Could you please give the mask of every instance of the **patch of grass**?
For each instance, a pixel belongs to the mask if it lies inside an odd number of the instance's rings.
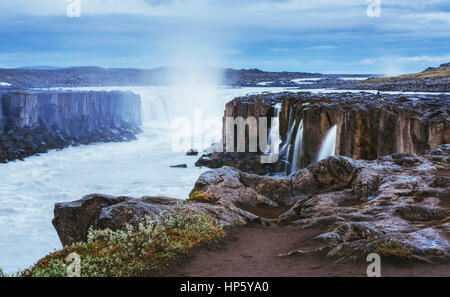
[[[0,277],[8,277],[8,275],[4,272],[2,268],[0,268]]]
[[[193,193],[189,196],[188,201],[200,202],[209,203],[216,203],[218,199],[212,194],[198,191]]]
[[[411,250],[403,246],[401,243],[397,242],[384,242],[384,243],[377,245],[375,249],[375,252],[379,254],[379,255],[396,257],[401,258],[405,258],[409,259],[413,256]]]
[[[206,242],[216,241],[225,235],[222,227],[211,218],[206,216],[191,213],[190,209],[186,209],[180,214],[172,214],[162,213],[156,220],[146,217],[137,228],[127,225],[125,230],[89,230],[87,243],[78,243],[64,248],[49,255],[42,259],[34,266],[22,273],[22,276],[43,277],[66,277],[68,264],[65,259],[70,253],[77,253],[81,260],[81,277],[124,277],[148,275],[160,272],[185,255],[192,249]]]

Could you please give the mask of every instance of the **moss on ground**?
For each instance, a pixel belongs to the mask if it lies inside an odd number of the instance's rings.
[[[216,241],[225,235],[222,227],[211,218],[206,216],[191,213],[186,209],[183,214],[171,214],[163,213],[156,220],[146,217],[137,228],[127,225],[125,230],[89,230],[87,242],[74,244],[46,256],[32,267],[23,272],[20,276],[43,277],[67,277],[67,268],[66,257],[72,253],[80,255],[81,277],[126,277],[157,274],[182,257],[188,254],[190,250],[207,242]]]
[[[385,242],[376,246],[375,251],[377,254],[390,257],[394,257],[410,259],[412,256],[412,251],[401,244],[402,243],[396,242]]]
[[[188,201],[200,202],[207,203],[214,203],[218,200],[213,194],[202,192],[198,192],[198,191],[193,193],[189,196]]]

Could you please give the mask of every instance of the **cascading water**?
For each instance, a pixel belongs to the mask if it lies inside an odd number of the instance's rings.
[[[281,106],[275,106],[276,112],[276,117],[272,119],[271,126],[271,127],[269,131],[268,143],[267,141],[268,147],[265,153],[272,155],[279,154],[279,145],[282,143],[280,135],[279,126],[279,119]]]
[[[163,119],[167,119],[168,115],[168,111],[162,97],[156,94],[149,94],[144,91],[141,95],[141,104],[142,120],[143,126],[147,126],[150,122],[154,121],[158,121]]]
[[[335,154],[336,139],[337,133],[337,127],[338,126],[334,125],[329,130],[322,145],[318,156],[317,161],[320,161],[330,156],[334,156]]]
[[[289,116],[288,125],[289,129],[286,137],[286,141],[282,146],[280,150],[280,155],[284,156],[284,159],[287,163],[289,156],[290,150],[291,144],[290,146],[290,142],[292,135],[292,134],[295,124],[295,119],[294,122],[293,126],[292,124],[292,109],[290,109]]]
[[[298,126],[294,146],[294,150],[291,163],[291,167],[289,173],[290,174],[294,173],[298,170],[299,166],[299,158],[301,154],[302,143],[303,135],[303,120],[301,120]]]
[[[285,171],[287,173],[288,173],[290,164],[289,160],[292,144],[291,146],[292,135],[295,127],[296,121],[294,120],[292,124],[290,122],[289,126],[290,128],[287,135],[285,144],[282,147],[279,154],[283,156],[283,160],[286,162]]]

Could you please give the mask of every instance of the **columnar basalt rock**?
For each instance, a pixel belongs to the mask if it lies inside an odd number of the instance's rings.
[[[305,167],[316,161],[322,144],[328,131],[332,126],[336,125],[337,129],[335,154],[358,159],[372,160],[384,155],[399,153],[419,155],[442,144],[450,143],[450,95],[393,95],[362,93],[337,93],[323,94],[301,93],[281,93],[277,94],[254,95],[238,98],[227,104],[225,116],[241,116],[245,118],[249,116],[267,116],[273,113],[273,109],[276,104],[280,105],[280,134],[282,140],[286,142],[289,125],[303,121],[303,138],[301,150],[301,154],[297,157],[301,167]],[[226,161],[230,158],[223,154],[203,156],[212,160],[204,160],[197,165],[206,166],[210,164],[218,164],[234,166],[232,162]],[[243,162],[236,162],[236,168],[245,170],[250,167],[250,172],[260,172],[261,170],[251,170],[252,166],[240,164]],[[295,137],[290,137],[290,146],[294,145]],[[282,161],[294,162],[291,150],[290,159]],[[269,173],[273,167],[262,173]],[[275,170],[284,166],[274,166]],[[232,158],[239,160],[239,155]]]
[[[0,162],[23,158],[38,153],[43,153],[50,149],[64,148],[69,145],[90,143],[100,141],[119,141],[135,139],[134,135],[140,132],[141,116],[140,96],[129,92],[114,91],[110,92],[94,92],[38,92],[34,93],[22,92],[9,92],[1,95],[0,124]]]

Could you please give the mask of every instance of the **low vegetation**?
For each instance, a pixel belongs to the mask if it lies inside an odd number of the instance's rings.
[[[369,83],[384,82],[396,80],[399,81],[407,80],[420,79],[430,79],[445,78],[450,76],[450,69],[440,68],[436,68],[434,69],[428,69],[419,73],[410,74],[397,76],[393,77],[388,77],[378,78],[367,80],[360,83]]]
[[[380,255],[390,257],[394,257],[410,259],[412,256],[412,251],[405,247],[400,243],[398,242],[383,242],[385,243],[379,244],[376,248],[376,252]]]
[[[180,214],[171,214],[163,213],[156,219],[146,218],[135,228],[129,225],[123,230],[112,231],[108,229],[104,230],[89,230],[87,242],[75,244],[64,248],[51,254],[40,260],[37,264],[23,272],[21,276],[44,277],[66,277],[69,263],[66,262],[67,256],[73,253],[79,255],[81,268],[80,272],[82,277],[121,277],[151,275],[157,274],[182,257],[188,254],[190,250],[207,242],[216,241],[225,235],[222,227],[209,217],[191,213],[190,209],[186,209]]]

